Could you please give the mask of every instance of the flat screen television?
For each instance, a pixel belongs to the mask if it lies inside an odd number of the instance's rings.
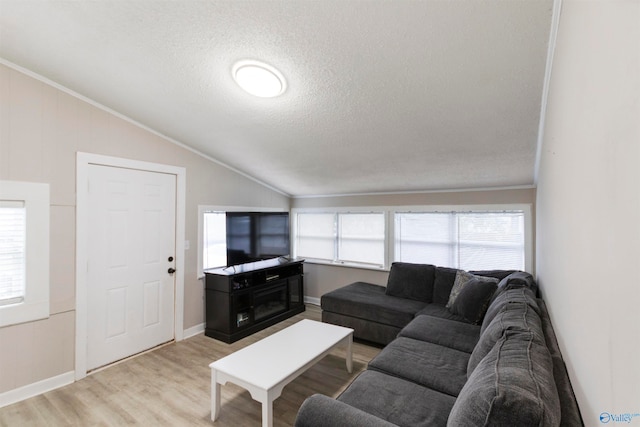
[[[226,212],[226,221],[227,266],[231,266],[286,256],[290,255],[290,239],[289,212]]]

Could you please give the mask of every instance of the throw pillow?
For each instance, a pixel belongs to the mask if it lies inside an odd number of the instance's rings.
[[[450,293],[449,299],[446,305],[450,310],[456,299],[464,287],[473,280],[485,281],[488,282],[495,283],[497,287],[498,280],[494,278],[487,277],[481,276],[477,276],[465,271],[459,270],[456,274],[453,286]]]
[[[417,264],[394,262],[391,267],[388,279],[386,290],[387,295],[410,299],[425,302],[432,302],[435,270],[435,266],[427,264]]]
[[[515,270],[470,270],[469,272],[477,276],[482,276],[495,278],[499,281],[503,280],[506,277],[517,271]]]
[[[449,298],[446,306],[449,310],[462,289],[466,283],[470,281],[474,276],[474,275],[465,271],[457,271],[452,289],[451,290]]]
[[[461,316],[471,323],[478,325],[482,322],[490,302],[491,298],[497,287],[497,281],[485,280],[478,277],[474,277],[464,285],[455,299],[449,310],[453,313]]]

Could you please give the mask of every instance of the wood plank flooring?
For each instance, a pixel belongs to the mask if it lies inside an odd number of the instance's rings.
[[[307,310],[302,313],[233,344],[228,344],[206,337],[201,334],[178,343],[172,343],[94,373],[75,383],[0,409],[0,426],[114,426],[129,425],[152,426],[211,426],[216,427],[261,426],[261,405],[252,399],[247,391],[230,383],[222,387],[222,404],[220,418],[214,424],[210,419],[210,363],[305,318],[320,320],[321,314],[319,307],[307,304]],[[305,399],[315,393],[336,397],[363,370],[380,349],[354,341],[353,350],[353,374],[346,371],[343,349],[337,349],[286,387],[281,396],[274,403],[274,426],[292,426],[299,407]]]

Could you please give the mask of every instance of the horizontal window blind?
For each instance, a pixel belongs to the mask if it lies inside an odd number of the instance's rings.
[[[465,213],[457,215],[458,223],[458,246],[459,268],[467,270],[503,269],[509,269],[524,270],[525,263],[524,254],[524,214],[516,212],[503,212],[499,213]]]
[[[395,213],[395,261],[425,263],[467,270],[498,269],[508,269],[525,270],[525,229],[524,212],[519,211],[511,212],[447,212]]]
[[[340,263],[369,265],[382,268],[385,262],[385,214],[381,212],[301,212],[296,215],[297,226],[295,232],[296,250],[295,257]]]
[[[49,255],[50,229],[49,225],[50,211],[49,184],[9,181],[0,181],[0,327],[47,318],[49,314],[49,276],[50,266]]]
[[[9,201],[0,201],[0,305],[8,305],[18,303],[24,299],[26,278],[26,210],[23,202]]]
[[[297,250],[296,257],[316,259],[319,260],[333,261],[335,256],[335,243],[336,235],[335,213],[301,213],[297,215],[296,246]]]
[[[226,213],[218,211],[204,212],[203,219],[203,269],[215,268],[217,267],[226,266],[227,259],[226,248]]]
[[[338,255],[339,261],[353,263],[372,264],[380,267],[384,267],[385,231],[385,218],[383,213],[342,213],[338,215],[339,228]]]
[[[395,218],[395,261],[414,263],[426,263],[441,266],[457,265],[456,252],[454,247],[455,223],[450,213],[396,213]]]

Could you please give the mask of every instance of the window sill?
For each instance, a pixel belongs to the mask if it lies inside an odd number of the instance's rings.
[[[335,267],[340,267],[358,269],[377,271],[385,272],[389,272],[389,268],[379,266],[375,266],[364,264],[353,263],[341,262],[325,261],[321,260],[305,259],[304,264],[310,264],[321,265]]]

